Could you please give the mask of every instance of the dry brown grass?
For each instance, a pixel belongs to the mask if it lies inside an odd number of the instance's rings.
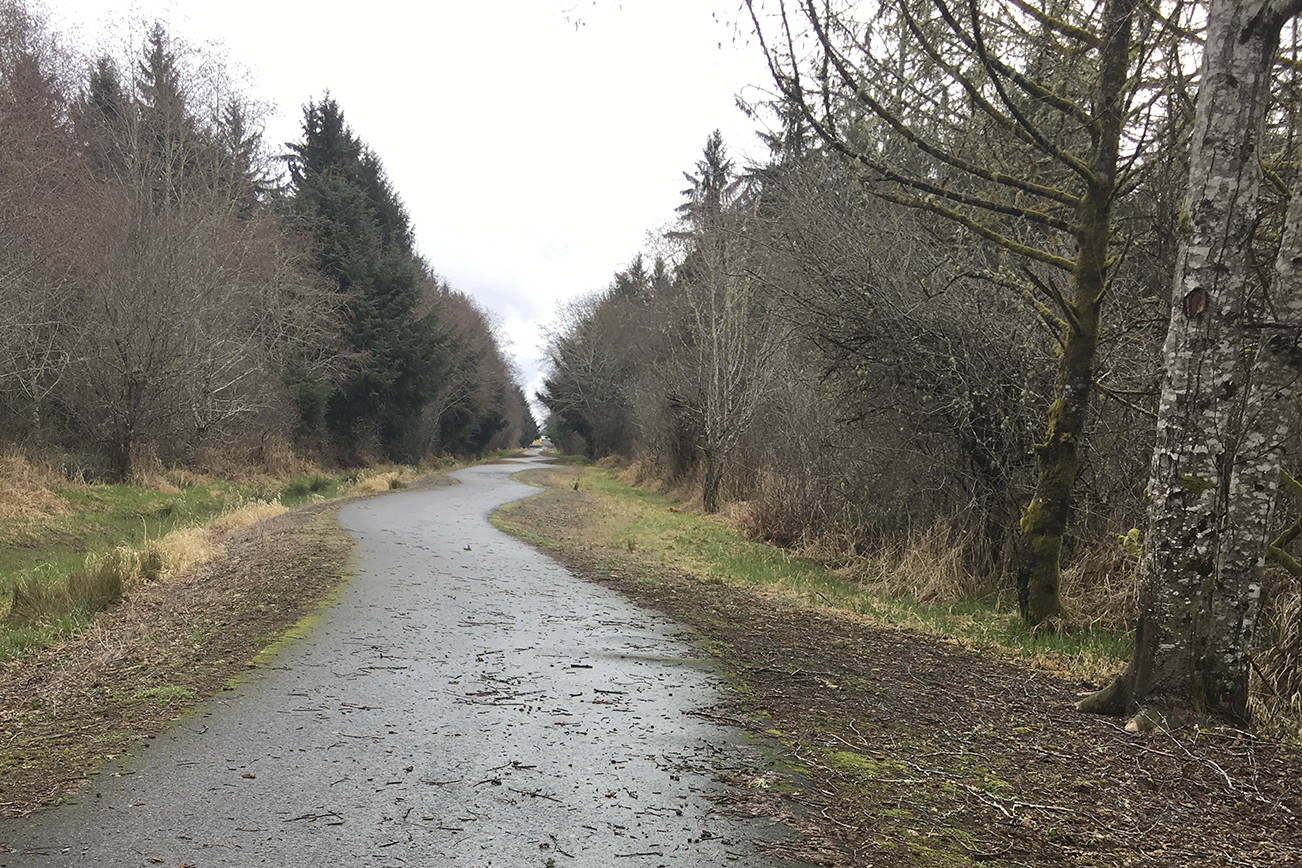
[[[203,526],[194,526],[175,529],[159,539],[148,543],[141,555],[141,578],[146,581],[167,579],[214,558],[224,550],[219,539],[234,531],[283,514],[289,510],[277,500],[270,501],[254,500],[221,514]]]
[[[140,565],[139,578],[143,581],[165,580],[181,573],[193,566],[208,561],[221,551],[221,547],[214,539],[209,529],[202,527],[187,527],[174,530],[157,540],[149,542],[140,554]]]
[[[289,443],[276,437],[269,437],[264,442],[246,444],[232,448],[203,447],[197,450],[189,463],[188,472],[202,478],[219,478],[242,484],[253,484],[265,479],[282,479],[295,474],[309,475],[323,472],[321,465],[314,461],[296,454]]]
[[[359,477],[351,490],[356,493],[375,493],[390,490],[392,481],[399,481],[400,472],[391,470],[379,472],[369,473]]]
[[[1138,600],[1137,587],[1138,560],[1114,540],[1100,540],[1079,553],[1062,571],[1060,594],[1065,614],[1059,619],[1064,629],[1081,629],[1095,626],[1121,632],[1128,631],[1133,625]]]
[[[52,490],[55,486],[70,485],[65,478],[48,465],[30,460],[20,455],[0,455],[0,519],[15,520],[62,513],[67,509],[66,501]]]
[[[954,519],[940,519],[927,528],[912,532],[903,543],[885,546],[876,553],[853,561],[849,571],[871,593],[892,597],[906,597],[925,603],[955,601],[989,590],[989,570],[973,569],[972,564],[989,564],[983,536],[977,531]]]
[[[212,482],[212,477],[190,469],[179,467],[175,467],[168,470],[165,477],[168,482],[181,489],[202,485],[206,485]]]
[[[214,531],[224,534],[285,513],[289,510],[278,500],[253,500],[222,514],[209,523],[208,527]]]
[[[1302,743],[1302,591],[1295,580],[1289,580],[1271,594],[1265,602],[1261,618],[1250,688],[1250,708],[1256,729],[1268,734]]]
[[[132,473],[130,481],[132,485],[151,489],[164,494],[180,494],[182,489],[171,480],[168,475],[161,472],[148,471],[148,472]]]
[[[617,478],[627,484],[635,486],[643,486],[658,483],[659,479],[653,466],[638,457],[629,460],[623,469],[617,474]]]
[[[362,474],[353,485],[350,491],[357,494],[370,493],[377,493],[404,487],[416,478],[420,472],[417,468],[405,467],[389,468],[372,470]]]

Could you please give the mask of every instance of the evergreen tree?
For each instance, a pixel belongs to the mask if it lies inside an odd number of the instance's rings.
[[[85,154],[94,175],[101,180],[121,173],[125,165],[122,136],[130,110],[130,103],[117,66],[112,58],[106,55],[98,58],[89,71],[85,88],[72,105],[72,116],[77,143]]]
[[[220,165],[218,183],[226,186],[241,206],[241,216],[248,216],[256,207],[274,189],[273,182],[262,160],[262,134],[252,127],[246,108],[239,101],[231,100],[223,105],[215,126],[215,144],[218,150]]]
[[[522,417],[522,422],[519,446],[527,446],[540,436],[540,431],[536,420],[533,415],[532,410],[524,393],[519,385],[513,385],[514,399],[521,409]]]
[[[137,158],[151,178],[156,202],[179,201],[195,186],[205,187],[209,179],[202,177],[201,165],[204,149],[195,119],[188,105],[179,61],[169,36],[161,24],[154,24],[136,68],[135,106],[138,125]]]
[[[353,368],[326,400],[321,418],[330,439],[353,455],[372,448],[391,458],[412,458],[420,451],[416,426],[423,406],[430,396],[441,350],[431,315],[420,313],[419,302],[427,271],[414,252],[411,224],[378,159],[350,130],[338,104],[328,96],[319,103],[310,103],[304,110],[302,141],[290,145],[290,210],[302,230],[314,241],[316,265],[345,296]],[[316,413],[316,404],[310,399],[318,387],[311,383],[295,384],[301,410]]]

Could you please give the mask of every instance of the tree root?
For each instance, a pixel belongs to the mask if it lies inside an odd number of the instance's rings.
[[[1132,709],[1132,698],[1127,679],[1124,674],[1117,677],[1107,686],[1079,700],[1075,706],[1078,711],[1113,716],[1122,716]]]

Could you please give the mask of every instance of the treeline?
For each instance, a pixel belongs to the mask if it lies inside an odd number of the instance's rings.
[[[1029,625],[1129,627],[1140,621],[1134,664],[1093,707],[1111,712],[1191,708],[1244,719],[1249,695],[1288,714],[1302,684],[1299,567],[1287,548],[1299,535],[1289,494],[1295,439],[1299,288],[1287,263],[1302,262],[1285,211],[1298,171],[1296,56],[1275,58],[1287,17],[1255,18],[1234,0],[1198,5],[992,3],[957,10],[947,3],[806,4],[755,0],[746,4],[772,73],[773,100],[753,107],[769,156],[753,165],[736,166],[717,133],[709,137],[672,226],[602,291],[567,309],[550,348],[551,369],[542,394],[549,434],[569,451],[629,456],[647,476],[669,486],[694,486],[707,512],[731,502],[754,537],[839,559],[912,548],[919,570],[878,573],[888,592],[956,598],[995,591],[1012,596]],[[1228,81],[1255,68],[1252,93],[1213,104],[1201,84]],[[1235,51],[1235,73],[1217,69]]]
[[[639,254],[601,291],[568,307],[549,349],[550,368],[539,397],[551,413],[543,426],[560,447],[592,457],[617,454],[636,459],[649,476],[675,487],[694,486],[707,512],[738,502],[755,538],[842,555],[864,554],[932,533],[964,552],[966,592],[1008,584],[1021,513],[1035,485],[1035,446],[1053,397],[1060,343],[1034,296],[992,283],[976,266],[994,253],[922,213],[863,193],[855,173],[799,124],[773,140],[770,162],[738,167],[716,131],[692,171],[679,215],[656,249]],[[1173,263],[1168,256],[1130,258],[1127,279],[1117,281],[1118,333],[1105,347],[1107,379],[1114,386],[1094,407],[1065,559],[1072,599],[1108,571],[1124,569],[1132,557],[1116,538],[1142,523],[1144,472],[1152,447],[1152,413],[1167,290],[1156,289]]]
[[[478,453],[530,441],[537,434],[527,403],[484,311],[444,282],[416,252],[411,222],[378,157],[349,127],[339,106],[328,97],[304,108],[302,137],[282,159],[261,141],[255,107],[234,89],[215,59],[187,48],[156,24],[133,56],[79,61],[20,0],[0,0],[0,440],[24,447],[74,451],[85,469],[124,479],[143,462],[202,464],[206,456],[235,454],[255,463],[272,447],[289,443],[332,461],[415,460],[433,454]]]

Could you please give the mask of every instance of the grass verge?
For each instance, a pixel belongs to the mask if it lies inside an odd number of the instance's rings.
[[[197,477],[181,472],[151,480],[150,484],[74,484],[55,474],[40,474],[31,466],[11,457],[0,469],[21,481],[29,497],[40,491],[39,508],[16,511],[0,524],[0,662],[20,657],[69,639],[91,627],[97,615],[140,586],[175,575],[217,554],[223,538],[234,530],[304,504],[320,502],[354,494],[375,493],[404,487],[431,470],[427,467],[388,465],[334,472],[299,472],[280,477],[256,476],[242,482]]]
[[[663,494],[628,485],[606,467],[569,465],[524,472],[520,478],[545,487],[547,497],[592,504],[582,512],[590,518],[563,527],[530,525],[517,519],[525,508],[522,503],[507,504],[492,519],[501,528],[552,550],[579,547],[598,552],[624,568],[651,577],[657,568],[678,569],[704,579],[723,581],[781,595],[810,606],[829,608],[877,624],[899,627],[993,651],[1052,672],[1098,682],[1119,670],[1129,656],[1131,635],[1098,628],[1059,632],[1026,629],[1009,597],[989,594],[950,602],[923,603],[904,597],[884,596],[818,562],[768,544],[748,541],[723,518],[682,510]]]
[[[92,779],[100,767],[156,734],[203,699],[222,689],[257,657],[323,603],[344,578],[352,543],[335,521],[335,509],[321,506],[282,515],[234,532],[221,555],[166,581],[143,586],[120,604],[99,615],[92,627],[60,647],[48,648],[0,669],[0,816],[19,816],[55,801]]]

